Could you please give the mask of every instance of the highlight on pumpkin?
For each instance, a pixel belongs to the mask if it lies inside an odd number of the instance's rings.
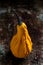
[[[30,54],[32,50],[32,42],[29,34],[27,28],[27,26],[26,25],[23,21],[21,25],[17,25],[17,31],[16,35],[13,36],[10,43],[10,49],[13,55],[18,58],[24,58]]]

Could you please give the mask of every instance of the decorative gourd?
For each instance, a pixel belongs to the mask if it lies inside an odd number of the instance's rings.
[[[10,47],[10,49],[11,51],[14,56],[18,58],[24,58],[28,55],[29,55],[32,50],[32,42],[29,34],[28,33],[27,27],[25,23],[21,22],[23,23],[21,25],[17,25],[17,31],[16,36],[15,34],[11,40]]]

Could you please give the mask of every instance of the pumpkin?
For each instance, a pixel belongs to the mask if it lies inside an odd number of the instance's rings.
[[[23,21],[21,25],[17,25],[17,31],[16,35],[13,36],[10,43],[10,49],[13,55],[18,58],[24,58],[29,55],[32,50],[32,42],[29,34],[28,33],[27,27],[25,23]]]

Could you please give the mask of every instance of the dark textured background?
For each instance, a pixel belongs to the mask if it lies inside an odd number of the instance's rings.
[[[29,0],[29,2],[25,2],[25,0],[21,2],[19,1],[12,2],[14,1],[10,2],[12,1],[0,1],[0,12],[2,8],[3,11],[3,9],[7,9],[8,12],[4,14],[0,14],[0,51],[1,49],[0,54],[0,65],[41,65],[42,62],[43,64],[43,52],[42,54],[43,50],[43,21],[42,21],[38,18],[39,19],[36,18],[38,14],[42,13],[41,10],[43,11],[43,2],[40,1],[42,0],[36,1],[38,0],[34,1],[35,0],[31,1],[33,0]],[[18,15],[21,16],[22,19],[26,24],[30,35],[33,43],[33,48],[32,52],[29,56],[24,59],[18,59],[14,57],[10,51],[9,45],[10,43],[11,37],[12,39],[13,34],[16,34],[16,31],[17,19],[15,15],[13,16],[11,16],[15,13],[14,12],[12,13],[11,11],[10,15],[8,9],[9,7],[10,5],[11,8],[15,8],[17,12]],[[26,12],[24,11],[27,10]],[[30,12],[29,14],[27,13]],[[23,9],[23,13],[22,11]],[[9,26],[10,24],[10,28]],[[8,14],[8,16],[7,15],[7,14]]]

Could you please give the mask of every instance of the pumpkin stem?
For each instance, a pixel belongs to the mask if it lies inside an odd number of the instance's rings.
[[[14,13],[16,16],[18,21],[18,25],[21,25],[22,21],[21,17],[17,15],[17,13],[14,9]]]

